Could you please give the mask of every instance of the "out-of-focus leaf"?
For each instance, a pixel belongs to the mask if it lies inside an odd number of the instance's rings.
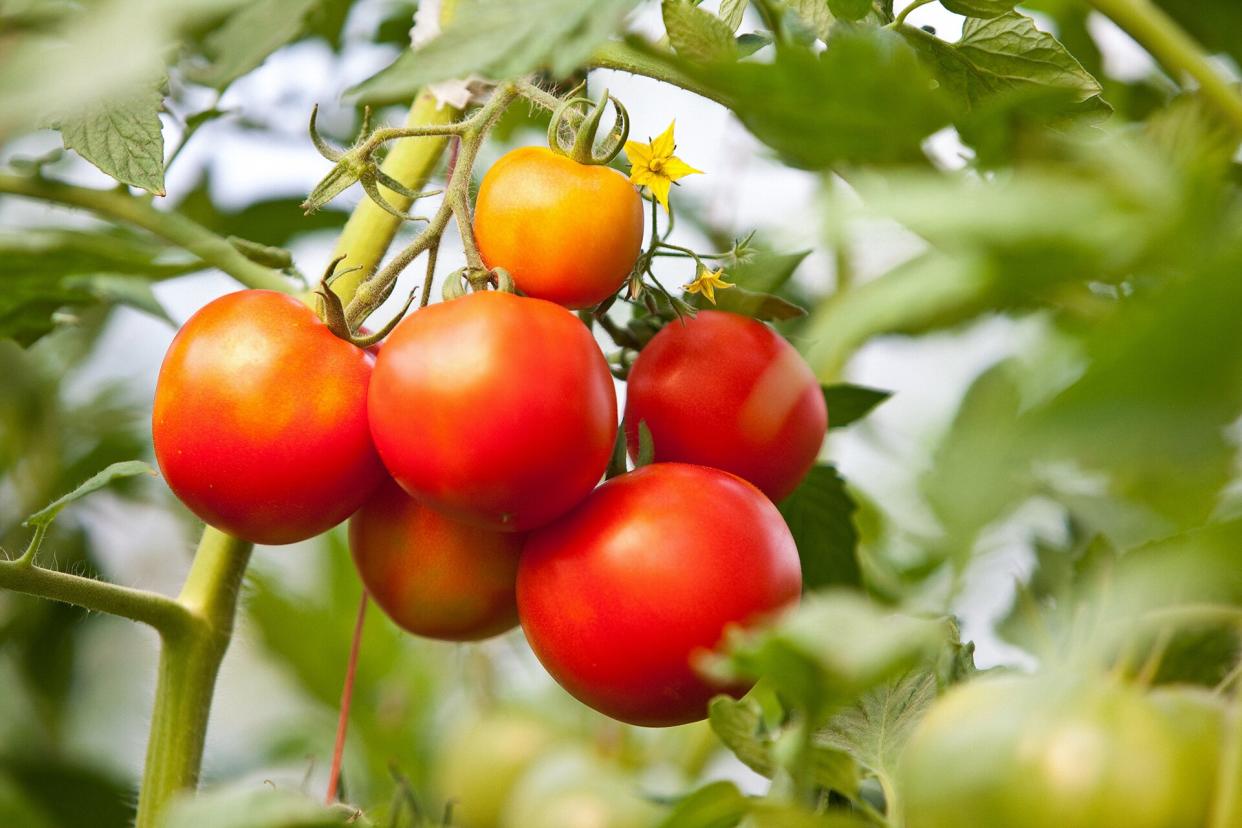
[[[705,68],[689,67],[702,82],[715,89],[751,132],[793,166],[818,170],[838,163],[901,162],[920,158],[920,141],[948,122],[949,110],[912,48],[891,31],[838,24],[834,29],[821,55],[799,47],[781,48],[772,64],[743,62]]]
[[[113,464],[91,477],[69,493],[64,495],[28,517],[24,524],[30,526],[46,526],[51,523],[65,506],[108,485],[115,480],[145,474],[153,476],[157,473],[149,464],[141,461],[126,461]]]
[[[942,646],[947,636],[944,623],[882,610],[858,595],[844,591],[805,595],[800,607],[784,615],[773,627],[752,631],[732,631],[723,648],[723,653],[704,662],[713,676],[728,681],[766,678],[813,719],[928,658]]]
[[[737,49],[733,35],[734,29],[714,14],[691,4],[688,0],[663,0],[661,7],[663,19],[670,43],[681,57],[702,62],[728,61],[737,58]]]
[[[760,292],[777,292],[787,283],[810,252],[806,250],[789,253],[779,253],[761,250],[730,266],[727,271],[729,280],[741,287]]]
[[[404,51],[394,63],[347,93],[364,101],[409,99],[425,84],[477,74],[498,80],[512,78],[543,68],[560,78],[582,66],[595,46],[615,31],[637,0],[602,0],[590,4],[573,0],[529,0],[520,4],[504,0],[462,0],[456,8],[453,20],[440,35],[418,49]]]
[[[831,34],[835,19],[826,0],[790,0],[786,4],[802,22],[806,24],[819,39],[827,41]]]
[[[719,16],[725,23],[731,32],[736,32],[742,22],[749,0],[722,0],[719,9]]]
[[[832,14],[839,19],[849,21],[860,21],[871,12],[873,7],[871,0],[827,0],[827,4]]]
[[[1228,53],[1237,63],[1242,64],[1242,44],[1236,36],[1237,31],[1242,31],[1242,6],[1230,0],[1153,0],[1159,6],[1208,49]]]
[[[1018,0],[941,0],[941,4],[950,11],[969,17],[985,19],[994,18],[1012,12]]]
[[[4,825],[17,828],[126,828],[132,825],[134,814],[132,789],[128,783],[100,769],[50,755],[42,756],[10,755],[0,758],[0,818],[6,818]],[[22,807],[18,818],[8,809]],[[24,821],[24,814],[33,814],[34,821]],[[20,806],[14,797],[20,797]]]
[[[309,16],[322,4],[322,0],[258,0],[244,5],[206,38],[203,47],[207,64],[188,67],[187,75],[195,82],[222,90],[238,78],[256,68],[273,52],[295,39],[306,30]]]
[[[765,729],[753,702],[747,699],[736,700],[725,696],[718,696],[709,704],[709,720],[715,733],[743,764],[760,774],[772,778],[780,766],[778,742],[779,733]],[[816,785],[852,798],[858,795],[859,776],[857,767],[845,750],[826,744],[815,744],[810,747],[810,755],[806,758],[809,780]]]
[[[341,228],[348,217],[347,212],[329,207],[305,216],[299,206],[301,198],[279,198],[257,201],[239,209],[229,211],[213,202],[210,182],[204,178],[177,206],[178,212],[224,237],[235,236],[252,242],[275,247],[286,247],[292,239],[301,234]]]
[[[829,419],[829,429],[840,428],[850,425],[866,416],[875,408],[892,396],[892,392],[861,386],[841,383],[821,387],[828,411]]]
[[[342,804],[327,806],[303,793],[256,783],[247,787],[237,786],[184,796],[171,804],[161,824],[163,828],[278,828],[333,828],[337,826],[354,826],[367,828],[373,824],[358,809]]]
[[[164,195],[164,147],[160,117],[163,97],[163,80],[153,85],[144,84],[122,95],[95,102],[80,110],[62,114],[57,119],[56,128],[60,131],[65,148],[73,150],[118,182],[138,187],[160,196]]]
[[[845,483],[832,465],[820,464],[813,467],[798,488],[778,505],[797,544],[802,567],[804,589],[812,590],[830,586],[861,586],[862,576],[857,554],[858,534],[853,522],[854,502],[845,488]]]
[[[731,781],[720,781],[705,785],[679,801],[657,828],[732,828],[749,812],[749,800]]]
[[[693,303],[700,309],[713,309],[735,313],[763,321],[774,322],[800,318],[807,315],[807,310],[777,295],[749,290],[735,284],[731,289],[717,291],[714,303],[698,295]]]

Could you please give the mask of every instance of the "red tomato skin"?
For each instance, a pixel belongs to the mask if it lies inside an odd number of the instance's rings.
[[[607,715],[637,725],[668,726],[704,719],[711,696],[725,691],[741,696],[747,687],[720,688],[709,685],[691,666],[695,653],[717,647],[729,625],[748,626],[798,601],[801,590],[800,564],[794,540],[775,506],[748,482],[719,470],[677,462],[649,465],[608,481],[570,514],[530,536],[519,563],[517,594],[520,619],[532,648],[548,672],[573,696]]]
[[[792,492],[814,464],[827,430],[828,414],[819,383],[810,368],[793,347],[769,327],[750,318],[721,311],[700,311],[692,320],[670,322],[640,353],[628,377],[625,424],[630,455],[637,458],[639,449],[638,423],[643,420],[651,432],[656,461],[675,461],[700,464],[728,471],[750,481],[777,503]]]
[[[389,478],[349,521],[349,543],[352,557],[369,595],[397,625],[416,635],[450,641],[479,641],[513,628],[517,623],[515,585],[518,560],[524,539],[522,534],[497,532],[458,521],[419,503]]]
[[[370,385],[369,410],[372,434],[383,462],[400,485],[421,501],[458,519],[503,531],[526,531],[549,522],[577,504],[599,482],[607,465],[617,430],[617,402],[607,362],[587,329],[573,314],[550,302],[490,290],[422,308],[401,322],[384,343]]]
[[[636,188],[620,172],[604,166],[580,164],[545,147],[522,147],[506,153],[484,175],[477,198],[474,227],[479,250],[487,266],[508,269],[521,292],[575,309],[592,307],[617,292],[630,273],[641,249],[645,226],[642,200]]]
[[[188,508],[208,524],[255,544],[287,544],[312,537],[334,527],[358,509],[384,475],[369,433],[365,402],[374,358],[332,334],[311,309],[292,296],[268,290],[243,290],[213,300],[188,319],[170,345],[157,379],[152,424],[155,455],[169,487]]]

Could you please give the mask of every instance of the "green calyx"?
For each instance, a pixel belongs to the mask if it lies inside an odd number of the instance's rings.
[[[461,268],[449,274],[442,285],[442,299],[447,302],[463,297],[469,292],[479,292],[492,288],[500,292],[515,293],[516,289],[514,281],[507,270],[498,267],[489,270],[474,268]]]
[[[566,156],[579,163],[587,165],[603,165],[609,163],[623,148],[629,132],[629,115],[620,101],[605,90],[598,100],[593,101],[579,93],[585,92],[585,82],[571,92],[553,113],[548,130],[548,144],[553,151]],[[596,139],[605,109],[611,100],[614,111],[614,121],[607,133]]]

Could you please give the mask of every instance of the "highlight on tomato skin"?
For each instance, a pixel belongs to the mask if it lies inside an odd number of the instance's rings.
[[[152,432],[156,458],[168,486],[189,509],[210,525],[253,543],[286,544],[313,537],[344,521],[363,503],[384,475],[367,426],[367,395],[374,357],[333,335],[312,310],[293,296],[266,290],[243,290],[220,297],[200,309],[183,325],[167,351],[157,380],[152,419]]]
[[[656,461],[677,461],[711,466],[739,475],[765,492],[775,502],[791,494],[814,464],[827,431],[828,414],[819,383],[808,365],[790,344],[766,324],[732,313],[703,309],[692,318],[667,324],[641,351],[629,374],[624,423],[630,455],[637,458],[640,448],[639,423],[644,423],[650,432]]]
[[[533,651],[551,675],[578,700],[620,721],[647,726],[668,726],[704,719],[710,698],[721,691],[741,696],[748,688],[710,685],[693,667],[698,654],[716,648],[728,627],[757,624],[798,601],[803,581],[795,542],[776,507],[754,485],[721,470],[679,463],[656,463],[609,480],[564,518],[530,535],[519,563],[517,592],[520,618]]]
[[[518,561],[524,539],[522,534],[499,532],[467,524],[422,505],[389,478],[349,521],[349,546],[356,568],[369,595],[396,624],[414,635],[450,641],[472,641],[492,637],[518,625],[515,589]]]
[[[602,478],[613,449],[618,426],[616,394],[606,359],[587,328],[571,312],[550,302],[489,290],[420,309],[403,320],[387,338],[376,363],[367,403],[372,434],[385,466],[401,486],[428,505],[458,519],[495,530],[521,532],[544,525],[574,507]]]
[[[581,164],[545,147],[522,147],[504,154],[484,175],[478,194],[473,226],[481,255],[488,266],[505,268],[523,293],[574,309],[590,308],[618,292],[639,257],[645,230],[642,198],[626,176],[606,166]]]

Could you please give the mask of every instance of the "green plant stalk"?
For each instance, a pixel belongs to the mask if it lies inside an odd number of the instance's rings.
[[[147,199],[133,196],[119,189],[104,190],[74,186],[39,177],[0,174],[0,193],[6,193],[89,210],[100,216],[142,228],[198,256],[203,262],[228,274],[247,287],[292,292],[295,287],[278,271],[256,263],[247,258],[223,238],[177,213],[158,210]]]
[[[211,704],[219,668],[231,638],[242,579],[254,546],[209,527],[204,532],[185,583],[177,602],[187,613],[191,623],[163,632],[155,699],[135,828],[155,828],[165,806],[179,792],[197,786]]]
[[[591,56],[590,65],[595,68],[613,69],[647,77],[669,83],[721,104],[728,104],[719,92],[708,87],[686,74],[671,66],[666,62],[647,54],[622,41],[608,41],[598,46]]]
[[[332,289],[346,305],[351,300],[359,285],[375,271],[399,229],[401,221],[384,210],[368,198],[363,198],[354,209],[339,238],[332,257],[345,256],[339,267],[343,270],[354,267],[360,269],[343,275],[333,283]],[[396,143],[384,161],[382,171],[414,190],[424,189],[447,145],[448,136],[404,138]],[[462,112],[450,106],[438,107],[434,97],[425,92],[420,94],[411,109],[405,126],[412,128],[451,124]],[[393,206],[404,212],[410,207],[411,199],[381,186],[382,193]]]
[[[1198,43],[1171,18],[1149,0],[1086,0],[1089,4],[1108,17],[1148,50],[1175,78],[1182,75],[1190,76],[1198,83],[1201,93],[1232,125],[1237,132],[1242,133],[1242,94],[1217,71]]]

